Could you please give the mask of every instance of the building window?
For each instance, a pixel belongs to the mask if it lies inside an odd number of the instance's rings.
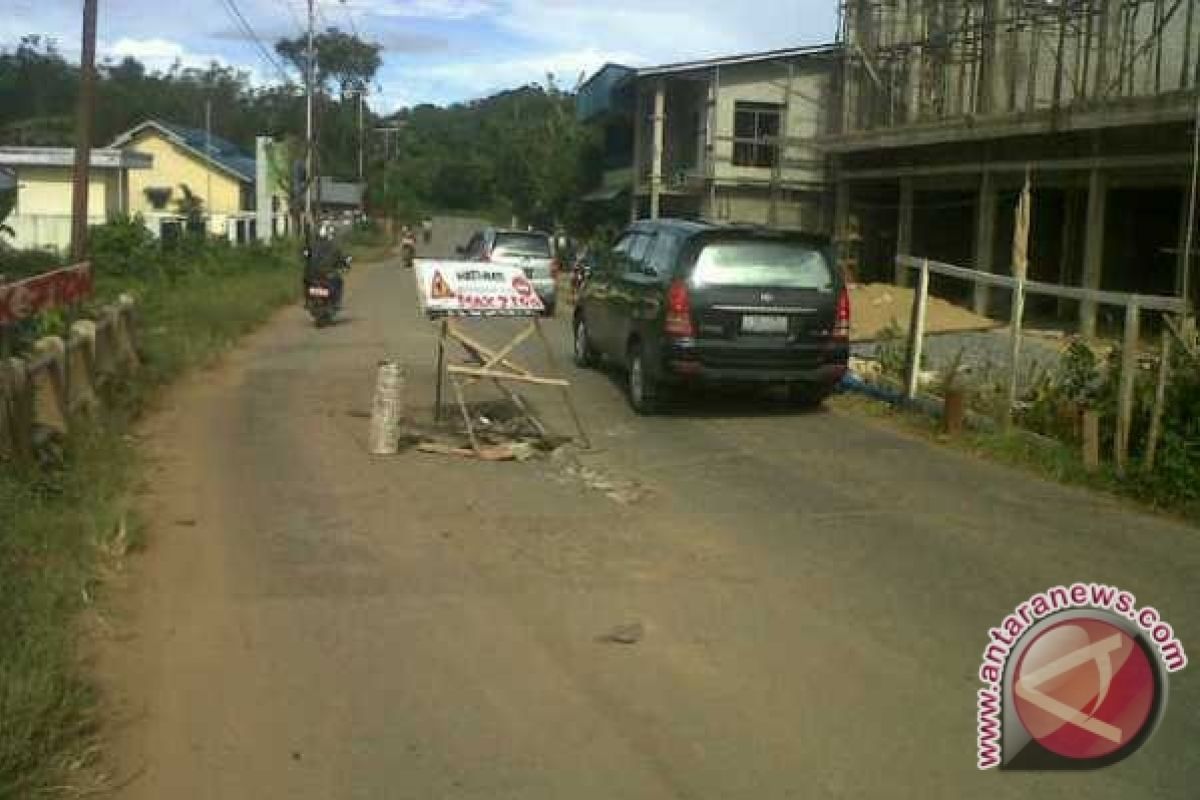
[[[740,102],[735,105],[733,165],[740,167],[774,168],[777,164],[779,156],[778,138],[781,126],[782,106],[775,104]]]

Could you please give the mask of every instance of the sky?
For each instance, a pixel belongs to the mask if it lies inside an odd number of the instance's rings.
[[[570,89],[608,61],[637,66],[820,43],[832,40],[836,14],[835,0],[776,0],[745,6],[725,0],[318,0],[318,26],[354,30],[384,46],[383,60],[371,106],[386,113],[420,103],[444,104],[468,100],[532,82],[544,83],[550,73],[559,87]],[[299,35],[306,15],[306,0],[99,0],[98,52],[101,60],[134,56],[152,68],[167,69],[177,60],[186,66],[204,66],[213,60],[246,69],[256,83],[279,82],[280,74],[249,36],[240,30],[228,5],[237,7],[271,55],[277,38]],[[55,38],[67,58],[78,58],[82,0],[0,0],[0,47],[13,47],[25,33]]]

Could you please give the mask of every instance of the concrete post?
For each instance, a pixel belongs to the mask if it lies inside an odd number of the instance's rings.
[[[900,190],[899,199],[896,245],[897,255],[913,255],[912,250],[913,243],[912,238],[914,215],[914,191],[912,178],[901,178],[899,185]],[[901,286],[907,285],[909,269],[896,265],[894,281],[896,285]]]
[[[1080,215],[1081,205],[1077,190],[1068,188],[1064,190],[1064,216],[1060,249],[1060,257],[1057,282],[1061,285],[1069,285],[1078,257],[1078,234],[1080,227]],[[1059,317],[1065,316],[1068,300],[1060,298],[1057,303],[1057,313]]]
[[[32,351],[36,360],[46,360],[46,368],[29,374],[34,393],[33,423],[63,435],[68,433],[70,412],[65,394],[66,346],[61,337],[44,337],[33,344]]]
[[[1100,289],[1102,279],[1104,254],[1107,187],[1106,175],[1099,169],[1092,169],[1089,174],[1088,195],[1085,229],[1085,242],[1082,275],[1082,287],[1090,289]],[[1085,337],[1094,337],[1096,332],[1097,312],[1097,304],[1091,300],[1083,300],[1080,305],[1080,333]]]
[[[90,320],[80,320],[73,323],[70,329],[66,359],[66,367],[69,378],[67,384],[69,388],[69,395],[66,399],[68,409],[73,413],[77,411],[90,411],[96,405],[97,401],[94,385],[97,340],[96,323]]]
[[[993,272],[997,200],[992,172],[984,171],[981,178],[976,205],[976,225],[974,247],[974,269],[986,272]],[[976,283],[972,309],[978,314],[986,314],[989,308],[990,294],[990,287]]]
[[[272,143],[271,137],[263,136],[257,136],[256,143],[256,237],[259,241],[269,242],[273,239],[274,227],[271,172],[269,158],[269,148]]]
[[[661,211],[661,195],[664,179],[663,171],[664,167],[665,133],[665,105],[666,85],[664,79],[659,79],[655,85],[654,106],[652,121],[652,161],[650,195],[650,219],[658,219]]]

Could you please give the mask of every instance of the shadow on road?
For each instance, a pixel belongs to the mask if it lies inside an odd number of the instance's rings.
[[[787,398],[786,393],[779,387],[757,387],[697,385],[674,389],[668,397],[661,401],[657,416],[685,419],[721,419],[819,416],[829,412],[825,405],[807,406]],[[624,396],[627,391],[627,375],[620,369],[606,365],[600,370]]]

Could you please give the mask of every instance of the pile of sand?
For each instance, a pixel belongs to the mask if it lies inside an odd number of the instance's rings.
[[[901,332],[908,333],[915,290],[884,283],[853,285],[850,290],[852,330],[852,340],[858,342],[875,340],[880,332],[893,323]],[[927,305],[926,333],[937,333],[986,330],[1003,327],[1003,323],[976,314],[965,308],[931,296]]]

